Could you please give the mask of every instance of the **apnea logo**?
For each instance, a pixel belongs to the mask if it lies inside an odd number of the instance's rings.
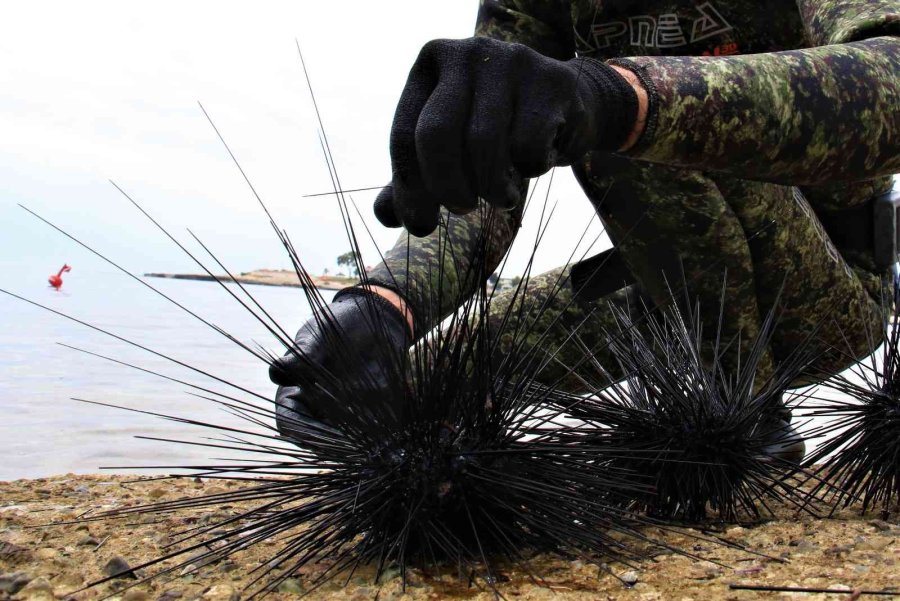
[[[665,48],[679,47],[718,35],[733,29],[711,2],[707,2],[695,8],[700,16],[683,19],[691,24],[689,35],[682,26],[680,16],[675,13],[662,14],[656,17],[649,15],[642,15],[631,17],[626,21],[619,20],[593,24],[587,40],[576,31],[576,38],[580,51],[593,51],[610,47],[619,37],[628,36],[629,44],[633,46]]]

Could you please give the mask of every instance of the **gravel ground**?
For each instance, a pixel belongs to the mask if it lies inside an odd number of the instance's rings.
[[[531,562],[534,572],[545,577],[540,586],[514,567],[501,568],[498,587],[504,597],[511,600],[584,599],[609,601],[808,600],[856,599],[853,589],[882,590],[900,586],[900,523],[895,515],[888,522],[850,509],[828,519],[819,519],[784,508],[776,508],[776,519],[749,527],[724,525],[719,535],[746,548],[739,550],[691,538],[698,532],[663,533],[647,531],[712,562],[691,559],[675,554],[658,555],[635,566],[608,566],[621,580],[584,562],[537,556]],[[141,525],[110,521],[81,522],[77,519],[86,512],[219,492],[236,487],[237,483],[188,479],[136,482],[125,476],[67,476],[0,483],[0,599],[69,600],[111,598],[126,601],[236,601],[249,595],[244,590],[253,577],[251,570],[271,560],[279,550],[277,541],[267,541],[232,558],[190,569],[170,580],[160,579],[128,588],[135,580],[124,577],[81,591],[86,583],[161,555],[178,531],[224,516],[238,507],[222,506],[213,514],[186,511],[145,519]],[[381,584],[373,584],[371,567],[354,575],[344,587],[344,579],[311,592],[306,598],[335,600],[494,599],[494,594],[462,580],[454,568],[426,574],[413,570],[404,593],[397,573],[388,573]],[[729,590],[729,583],[842,589],[848,592],[836,594],[772,593]],[[268,598],[275,600],[297,598],[304,592],[303,587],[321,566],[312,566]],[[44,526],[64,520],[74,524]],[[862,595],[861,599],[892,598]]]

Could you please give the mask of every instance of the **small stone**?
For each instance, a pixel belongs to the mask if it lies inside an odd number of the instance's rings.
[[[757,565],[746,568],[735,569],[734,572],[735,575],[744,576],[755,575],[763,572],[765,568],[761,565]]]
[[[723,574],[722,569],[717,566],[708,566],[704,567],[696,566],[688,572],[687,577],[693,580],[709,580],[717,578]]]
[[[52,582],[55,588],[63,587],[67,590],[80,589],[84,584],[86,580],[78,565],[73,562],[71,565],[65,566],[60,574],[53,578]]]
[[[150,597],[148,593],[144,591],[133,588],[125,592],[122,598],[122,601],[148,601]]]
[[[847,592],[852,592],[852,588],[849,586],[845,584],[839,583],[837,583],[832,585],[828,588],[831,588],[835,590],[839,590]]]
[[[23,572],[0,574],[0,593],[5,593],[8,595],[14,595],[27,585],[32,580],[31,576]]]
[[[90,492],[90,488],[84,485],[79,485],[74,488],[74,492],[77,494],[82,495],[91,493]]]
[[[818,545],[815,544],[806,539],[794,539],[789,542],[789,546],[796,548],[798,553],[805,553],[813,551],[817,549]]]
[[[53,599],[53,588],[49,581],[42,576],[31,581],[24,587],[20,591],[20,595],[26,599],[31,600]]]
[[[882,532],[887,531],[894,529],[893,525],[883,520],[876,519],[868,522],[869,525],[875,527],[877,530]]]
[[[493,572],[484,578],[484,581],[489,584],[495,584],[509,582],[510,580],[509,576],[501,572]],[[413,572],[408,572],[406,584],[414,586],[420,586],[420,583],[411,578]]]
[[[100,544],[100,541],[88,534],[78,539],[79,540],[75,543],[79,546],[96,546]]]
[[[239,568],[238,564],[237,564],[232,561],[227,561],[218,566],[218,571],[226,573],[231,572]]]
[[[152,540],[159,546],[168,546],[172,541],[171,537],[167,533],[161,532],[154,536]]]
[[[836,545],[829,548],[824,551],[825,556],[840,556],[852,552],[854,548],[854,544],[846,544],[842,545]]]
[[[885,536],[873,536],[859,543],[856,548],[860,550],[881,551],[893,543],[893,539]]]
[[[31,557],[31,551],[27,548],[4,541],[0,541],[0,559],[15,562],[25,561]]]
[[[106,563],[103,568],[103,573],[109,577],[126,578],[136,579],[137,577],[126,560],[119,556],[115,556]]]
[[[222,559],[222,556],[217,554],[212,554],[208,551],[200,551],[185,559],[189,563],[187,564],[193,565],[195,569],[216,563]]]
[[[202,597],[211,601],[230,601],[231,598],[235,591],[231,585],[227,584],[218,584],[213,586],[207,591],[203,593]]]
[[[629,588],[634,586],[639,580],[638,574],[634,571],[628,571],[620,576],[621,581]]]
[[[168,590],[158,597],[156,601],[175,601],[183,596],[182,591],[178,590]]]
[[[302,594],[304,591],[298,579],[290,578],[285,580],[278,586],[277,590],[278,592],[296,594]]]

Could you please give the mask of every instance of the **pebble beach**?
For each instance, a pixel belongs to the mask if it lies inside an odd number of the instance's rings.
[[[215,512],[190,510],[126,520],[90,520],[94,512],[237,489],[242,483],[193,478],[136,480],[132,475],[66,475],[57,477],[0,482],[0,599],[47,601],[76,601],[107,598],[124,601],[235,601],[248,598],[254,569],[272,560],[280,549],[278,540],[270,540],[218,562],[191,564],[170,576],[135,585],[149,570],[133,570],[142,563],[163,554],[180,532],[218,520],[241,510],[240,504],[220,506]],[[565,599],[616,601],[798,600],[817,601],[892,597],[855,596],[854,589],[882,591],[900,587],[900,521],[896,515],[861,514],[853,507],[823,519],[785,507],[776,507],[774,518],[757,524],[716,525],[713,531],[646,532],[708,561],[691,559],[674,553],[659,554],[631,566],[609,564],[608,569],[614,576],[589,563],[539,555],[529,560],[534,572],[545,579],[539,584],[515,566],[501,566],[495,580],[503,597],[516,600]],[[372,600],[495,599],[494,593],[450,568],[427,572],[411,569],[405,591],[398,573],[390,569],[379,584],[373,582],[373,567],[367,566],[348,579],[337,579],[312,592],[305,588],[326,565],[306,566],[268,598],[277,600],[298,598],[357,601]],[[819,594],[730,590],[731,583],[833,589],[843,592]],[[741,546],[743,550],[709,542],[713,535]],[[116,573],[120,576],[106,583],[84,589],[88,583]]]

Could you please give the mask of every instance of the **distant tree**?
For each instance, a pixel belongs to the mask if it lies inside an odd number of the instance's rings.
[[[513,288],[518,287],[522,280],[522,276],[516,276],[511,279],[510,283]]]
[[[358,277],[359,275],[359,271],[356,254],[354,251],[349,251],[343,254],[342,254],[337,257],[337,264],[340,266],[346,266],[352,274]]]
[[[490,285],[496,285],[496,284],[499,279],[499,274],[495,272],[494,272],[487,280]]]
[[[329,274],[330,270],[326,267],[323,271],[323,276],[327,276]]]

